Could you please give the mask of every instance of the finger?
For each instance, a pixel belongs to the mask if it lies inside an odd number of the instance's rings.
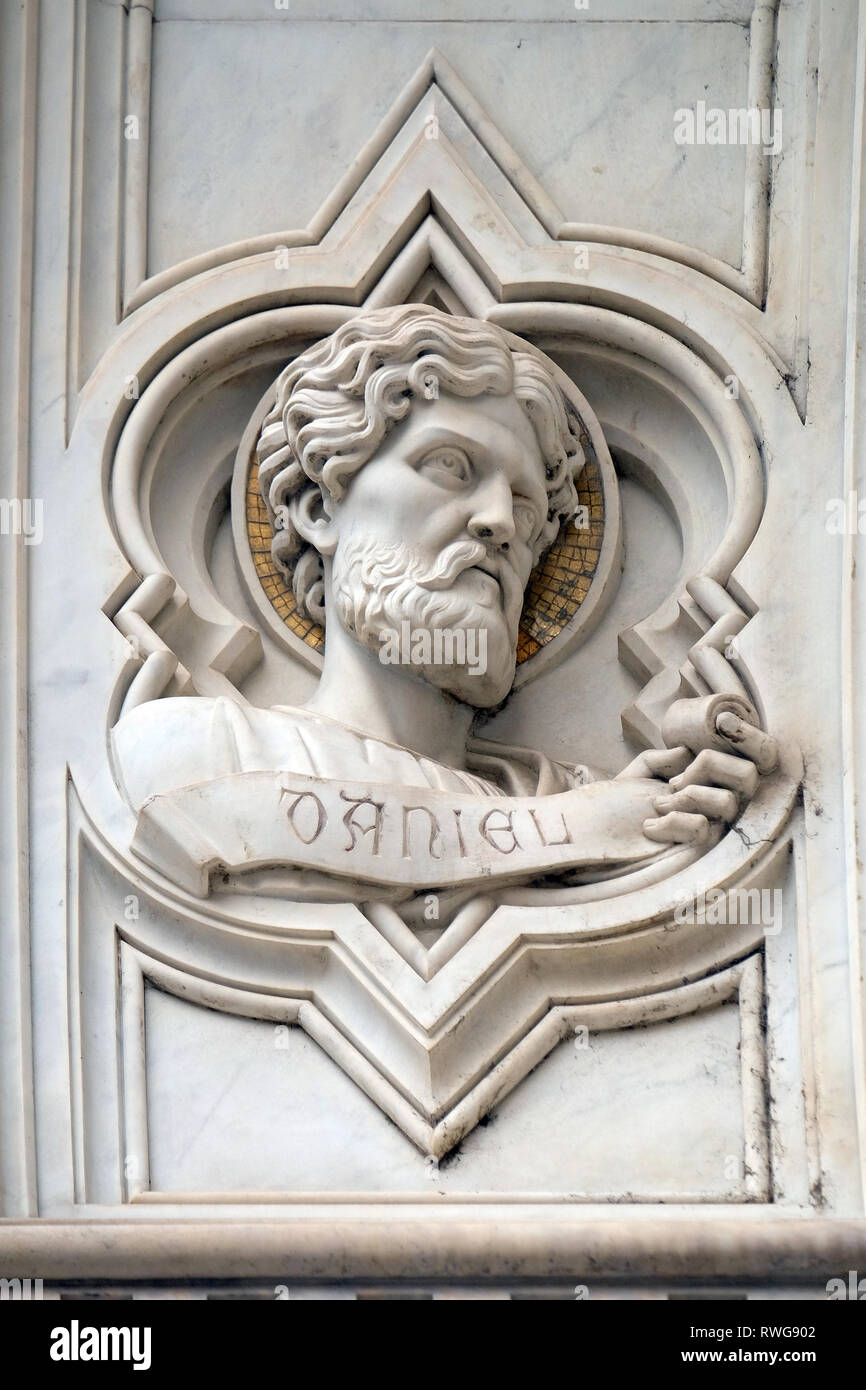
[[[686,769],[692,758],[692,752],[685,746],[679,746],[670,749],[654,750],[647,750],[643,756],[650,775],[662,778],[666,780]]]
[[[692,752],[683,745],[672,749],[648,750],[638,756],[615,779],[646,778],[658,777],[665,780],[676,774],[685,770],[692,758]]]
[[[736,818],[738,811],[738,799],[732,791],[716,787],[692,786],[670,795],[659,796],[653,803],[655,809],[661,814],[680,811],[701,814],[709,818],[729,823]]]
[[[643,833],[648,839],[658,842],[667,843],[700,844],[705,842],[709,834],[709,823],[705,816],[698,814],[691,814],[683,812],[674,812],[658,818],[651,818],[643,821]]]
[[[724,711],[717,717],[716,724],[717,731],[746,757],[753,761],[761,773],[770,773],[778,764],[778,746],[775,740],[759,729],[741,719],[731,711]]]
[[[670,779],[670,787],[675,793],[690,786],[700,785],[707,786],[715,785],[727,788],[746,799],[753,795],[758,783],[758,773],[753,763],[747,759],[714,750],[703,750],[683,773]]]

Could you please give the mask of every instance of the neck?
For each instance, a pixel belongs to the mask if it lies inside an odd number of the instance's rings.
[[[377,654],[363,647],[334,620],[329,624],[322,675],[317,689],[304,708],[337,720],[369,736],[393,743],[457,769],[465,767],[466,742],[475,711],[399,666],[382,664]]]

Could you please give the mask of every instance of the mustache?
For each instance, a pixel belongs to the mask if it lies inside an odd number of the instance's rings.
[[[467,541],[458,541],[447,547],[441,553],[432,569],[424,574],[415,576],[415,582],[425,589],[436,591],[449,587],[463,571],[485,562],[502,574],[503,567],[506,571],[514,571],[514,567],[506,557],[479,542]]]
[[[432,568],[422,575],[416,575],[416,581],[420,586],[430,590],[440,590],[449,586],[460,573],[487,558],[487,549],[478,542],[461,541],[454,543],[441,552]]]

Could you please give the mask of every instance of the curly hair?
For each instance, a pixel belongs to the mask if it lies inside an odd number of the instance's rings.
[[[556,537],[563,518],[576,512],[576,482],[585,460],[579,437],[581,422],[538,355],[513,349],[502,329],[482,321],[449,315],[428,305],[406,305],[359,314],[292,361],[277,379],[275,400],[262,424],[256,447],[260,488],[274,532],[271,550],[275,564],[291,582],[299,609],[324,626],[322,557],[292,526],[288,503],[312,488],[338,502],[344,495],[353,475],[372,459],[390,430],[409,413],[414,398],[430,398],[442,390],[464,397],[515,394],[536,432],[545,464],[548,515],[536,549],[536,564]]]

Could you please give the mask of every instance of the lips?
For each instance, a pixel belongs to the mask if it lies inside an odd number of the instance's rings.
[[[504,582],[501,573],[491,566],[487,566],[483,564],[477,564],[466,569],[463,574],[469,574],[476,572],[481,574],[495,582],[500,591],[501,596],[504,598],[505,590]]]
[[[480,571],[492,578],[502,587],[502,576],[500,570],[491,563],[480,562],[470,568]]]
[[[493,560],[483,560],[467,568],[463,573],[469,573],[476,571],[495,582],[499,591],[499,600],[501,608],[506,609],[515,598],[513,591],[519,587],[519,581],[515,572],[504,561],[500,566]]]

